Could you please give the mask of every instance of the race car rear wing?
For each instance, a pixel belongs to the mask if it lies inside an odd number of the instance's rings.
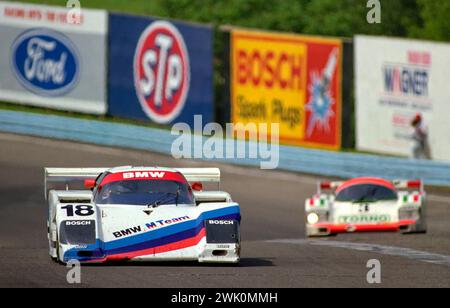
[[[320,195],[321,194],[323,190],[330,190],[334,191],[340,186],[346,182],[342,181],[335,181],[331,182],[325,181],[321,181],[323,182],[318,182],[318,195]]]
[[[84,183],[85,180],[95,180],[100,174],[109,169],[110,168],[45,168],[45,198],[47,199],[50,190],[85,190]]]
[[[182,173],[188,182],[201,182],[220,183],[221,175],[220,169],[218,168],[176,168],[176,170]]]
[[[398,189],[409,189],[407,190],[417,189],[421,192],[419,193],[424,193],[425,191],[424,186],[424,182],[421,180],[396,180],[392,181],[393,185]]]
[[[49,190],[85,190],[84,184],[85,180],[95,180],[102,173],[110,169],[111,168],[45,168],[45,198],[47,198]],[[217,183],[219,187],[221,174],[219,168],[178,168],[177,171],[182,173],[188,182],[193,183]]]
[[[419,189],[422,194],[425,190],[424,189],[424,184],[422,180],[393,180],[392,183],[396,189]],[[321,194],[323,190],[330,190],[334,192],[336,189],[345,183],[345,181],[336,181],[330,182],[324,181],[318,183],[318,192],[319,196]]]

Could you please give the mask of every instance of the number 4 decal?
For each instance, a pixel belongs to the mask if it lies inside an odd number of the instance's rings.
[[[74,206],[72,205],[68,205],[64,207],[61,208],[64,209],[65,209],[68,217],[71,217],[75,215],[78,216],[90,216],[94,214],[94,211],[92,206],[88,205],[79,205],[75,206],[75,212],[74,210]]]

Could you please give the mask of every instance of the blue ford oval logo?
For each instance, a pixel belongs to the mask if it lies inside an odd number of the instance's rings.
[[[73,89],[78,81],[79,71],[79,66],[78,53],[76,48],[70,40],[62,34],[52,30],[46,29],[36,29],[24,32],[17,38],[12,47],[12,66],[15,72],[16,77],[23,86],[34,93],[45,96],[58,96],[66,94]]]

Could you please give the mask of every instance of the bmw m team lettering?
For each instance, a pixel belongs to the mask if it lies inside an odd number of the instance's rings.
[[[160,220],[152,222],[145,224],[145,227],[138,226],[119,231],[115,232],[113,232],[113,234],[115,238],[119,238],[131,235],[142,232],[144,229],[151,230],[168,225],[172,225],[171,224],[180,222],[190,220],[190,216],[184,216],[182,217],[164,220]]]
[[[135,227],[134,227],[119,231],[115,232],[113,232],[114,237],[116,238],[120,238],[126,236],[132,235],[137,233],[142,232],[141,226],[137,226]]]
[[[148,229],[152,229],[163,226],[188,220],[190,219],[189,216],[185,216],[183,217],[175,218],[167,220],[161,220],[154,222],[153,222],[146,224],[146,226]]]

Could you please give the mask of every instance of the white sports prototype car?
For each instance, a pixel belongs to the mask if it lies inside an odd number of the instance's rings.
[[[422,181],[388,181],[377,178],[358,178],[344,182],[319,182],[317,194],[311,198],[306,200],[305,206],[306,220],[306,236],[311,237],[335,235],[339,233],[368,232],[426,233],[426,217],[425,194]],[[329,194],[321,192],[324,190],[332,190]]]
[[[218,263],[238,263],[240,259],[240,206],[233,201],[228,193],[219,191],[203,191],[203,184],[220,183],[220,170],[215,168],[205,169],[178,169],[135,167],[120,167],[112,169],[102,168],[69,168],[65,169],[49,168],[45,169],[45,193],[49,206],[48,227],[49,255],[57,261],[64,263],[74,260],[86,263],[100,263],[110,261],[192,261]]]

